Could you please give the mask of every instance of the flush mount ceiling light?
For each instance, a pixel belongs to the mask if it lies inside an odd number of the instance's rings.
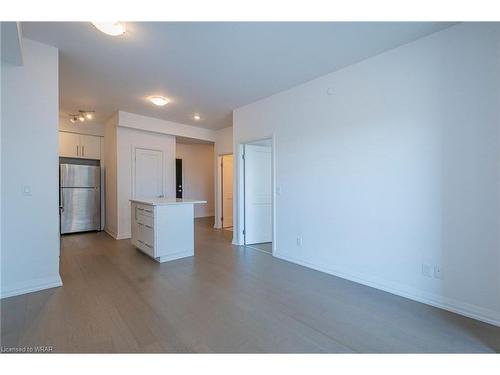
[[[197,114],[195,114],[192,116],[194,120],[198,121],[202,118],[201,117],[200,115],[196,113]]]
[[[125,24],[121,22],[92,22],[92,23],[97,29],[106,34],[112,36],[118,36],[124,34],[126,30]]]
[[[80,122],[85,122],[85,120],[89,120],[93,119],[93,115],[95,111],[86,111],[80,110],[78,112],[80,113],[76,114],[70,114],[70,122],[75,123],[79,121]]]
[[[149,99],[152,103],[158,106],[163,106],[169,103],[169,101],[167,98],[160,96],[151,96]]]

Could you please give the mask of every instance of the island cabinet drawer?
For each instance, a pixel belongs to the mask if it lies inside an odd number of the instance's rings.
[[[143,205],[133,203],[132,208],[132,244],[151,257],[155,257],[154,215],[153,206]]]
[[[138,214],[135,219],[137,223],[141,225],[141,224],[151,229],[153,229],[153,224],[154,220],[153,217],[146,216],[142,214]]]
[[[153,206],[137,204],[135,204],[135,211],[136,217],[139,215],[147,216],[149,217],[153,217],[154,215],[154,210]]]
[[[149,255],[154,257],[154,235],[153,230],[147,227],[143,223],[138,223],[136,237],[137,235],[136,246]]]
[[[154,244],[154,233],[152,228],[145,225],[143,225],[140,230],[141,232],[141,238],[147,246],[149,248],[153,248]]]

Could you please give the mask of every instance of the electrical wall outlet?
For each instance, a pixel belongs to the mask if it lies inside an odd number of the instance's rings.
[[[430,265],[426,264],[422,264],[421,268],[421,272],[423,276],[431,278],[432,276],[432,267]]]
[[[297,246],[301,246],[303,242],[302,237],[298,236],[296,240]]]
[[[434,266],[434,278],[441,280],[443,280],[443,271],[441,267],[439,266]]]

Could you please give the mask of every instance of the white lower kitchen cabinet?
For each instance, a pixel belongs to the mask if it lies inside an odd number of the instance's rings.
[[[190,256],[194,256],[194,204],[199,204],[206,203],[206,201],[160,198],[159,199],[131,200],[131,232],[132,236],[131,240],[133,245],[143,252],[159,262],[163,262]]]

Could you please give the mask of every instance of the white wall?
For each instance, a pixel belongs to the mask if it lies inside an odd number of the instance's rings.
[[[118,237],[118,212],[117,173],[117,132],[116,128],[117,122],[117,114],[115,114],[104,124],[104,156],[106,164],[105,177],[105,198],[106,202],[105,207],[105,231],[115,238]]]
[[[197,199],[206,200],[208,204],[195,205],[194,211],[195,217],[201,217],[214,216],[214,162],[214,146],[207,144],[190,144],[176,143],[176,158],[182,159],[183,179],[183,197],[189,199]]]
[[[130,204],[129,200],[132,196],[132,191],[133,179],[132,175],[133,167],[132,163],[135,148],[142,148],[159,150],[163,152],[164,183],[163,187],[164,189],[163,194],[167,197],[175,196],[175,137],[167,135],[147,132],[126,128],[118,127],[117,138],[117,154],[118,166],[117,171],[118,201],[118,233],[120,238],[130,238],[131,234],[131,219]]]
[[[215,142],[216,131],[209,129],[153,118],[123,111],[118,111],[118,120],[119,126],[163,134],[173,135]]]
[[[1,264],[1,296],[5,297],[61,285],[59,273],[58,157],[58,52],[55,48],[26,39],[23,39],[23,66],[13,66],[2,62],[1,74],[2,106],[2,137],[1,141],[2,163],[2,241]],[[31,195],[23,195],[23,186],[31,187]]]
[[[499,169],[500,135],[500,29],[498,24],[460,24],[234,111],[234,140],[236,144],[273,135],[275,143],[276,185],[282,192],[276,196],[276,256],[333,274],[500,325],[500,208]],[[423,277],[422,264],[442,266],[444,280]],[[243,229],[238,211],[236,235]],[[297,246],[296,236],[303,237],[303,246]],[[238,193],[238,209],[242,202]],[[238,157],[238,172],[242,165]]]
[[[233,154],[233,127],[231,126],[216,131],[215,138],[215,146],[214,150],[215,156],[215,166],[214,170],[216,171],[215,178],[215,200],[214,204],[215,210],[215,219],[214,228],[221,228],[222,226],[221,217],[222,213],[221,198],[221,174],[220,161],[219,156],[226,154]]]

